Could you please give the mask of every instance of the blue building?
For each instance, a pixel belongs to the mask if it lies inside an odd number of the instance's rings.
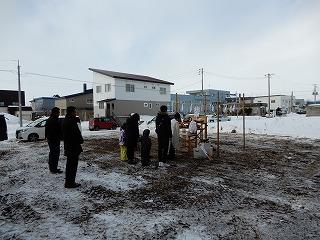
[[[168,110],[172,112],[176,111],[176,96],[177,98],[177,104],[179,112],[184,114],[193,113],[196,111],[200,111],[200,113],[213,114],[216,108],[216,104],[218,101],[218,92],[219,94],[219,99],[220,103],[226,103],[226,98],[230,97],[230,91],[210,89],[206,89],[204,90],[196,90],[188,91],[184,94],[171,94],[171,101],[169,107],[168,105]]]
[[[36,112],[40,113],[44,115],[49,115],[52,108],[55,107],[55,99],[58,99],[55,97],[38,97],[40,98],[35,98],[29,102],[31,102],[31,105],[34,112]]]

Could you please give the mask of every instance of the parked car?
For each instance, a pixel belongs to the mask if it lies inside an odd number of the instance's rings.
[[[16,138],[20,140],[33,141],[41,140],[45,139],[45,128],[46,122],[49,117],[43,117],[34,121],[23,127],[19,127],[16,131]],[[81,131],[82,131],[81,126],[81,122],[79,117],[77,117],[78,126],[80,130]],[[59,119],[62,123],[65,117],[60,115]]]
[[[227,116],[219,116],[219,122],[230,121],[231,121],[231,117]],[[209,122],[217,122],[217,117],[216,116],[212,116],[209,118]]]
[[[98,118],[94,118],[90,120],[89,121],[89,129],[90,131],[97,130],[95,131],[102,129],[115,129],[119,126],[115,120],[111,117],[100,117]]]
[[[304,109],[298,109],[296,113],[299,114],[306,114],[306,110]]]

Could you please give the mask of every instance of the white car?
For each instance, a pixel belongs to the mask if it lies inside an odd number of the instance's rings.
[[[44,117],[36,120],[23,127],[19,127],[16,131],[16,138],[19,140],[35,141],[45,139],[45,128],[46,122],[49,117]],[[77,117],[78,126],[81,132],[81,123],[79,118]],[[59,120],[63,121],[65,117],[60,115]]]
[[[230,121],[231,121],[231,118],[228,116],[219,116],[219,122]],[[213,116],[209,118],[209,122],[217,122],[217,117],[215,116]]]

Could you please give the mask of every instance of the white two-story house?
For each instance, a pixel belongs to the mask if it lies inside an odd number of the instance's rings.
[[[93,72],[93,99],[94,115],[95,117],[110,116],[127,116],[131,113],[137,113],[141,115],[154,115],[158,112],[161,105],[170,105],[170,87],[173,83],[158,79],[146,76],[131,74],[110,71],[90,68],[88,69]]]
[[[292,112],[295,105],[295,98],[294,96],[286,95],[271,95],[270,97],[270,109],[271,111],[275,111],[278,107],[282,109],[283,111],[288,112]],[[255,96],[253,102],[256,103],[264,103],[268,104],[268,96],[257,96],[256,98]],[[267,110],[268,108],[269,106],[267,106]]]

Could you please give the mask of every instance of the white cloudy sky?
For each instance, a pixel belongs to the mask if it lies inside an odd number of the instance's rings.
[[[201,89],[201,79],[197,71],[202,66],[205,72],[204,79],[205,88],[223,89],[248,95],[267,95],[267,82],[263,75],[270,72],[275,74],[271,81],[272,94],[291,94],[292,90],[295,96],[312,99],[313,84],[320,84],[320,0],[314,0],[138,0],[0,0],[0,70],[16,70],[16,62],[2,60],[20,59],[22,68],[22,89],[26,91],[28,101],[34,97],[72,94],[82,90],[82,82],[55,79],[30,75],[30,72],[88,81],[92,81],[92,73],[88,71],[88,67],[146,75],[174,82],[172,92],[182,93],[192,89]],[[17,78],[15,73],[0,71],[0,89],[17,89]]]

